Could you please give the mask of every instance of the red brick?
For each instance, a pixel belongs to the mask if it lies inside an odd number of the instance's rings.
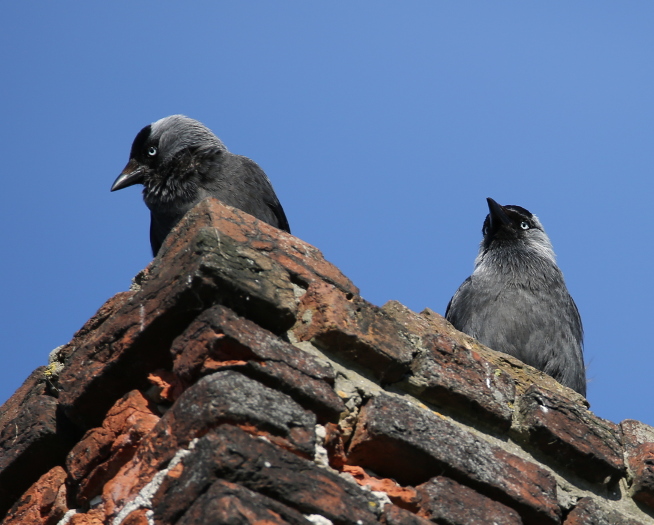
[[[200,438],[191,453],[183,459],[183,470],[179,476],[166,478],[153,499],[154,519],[161,523],[173,523],[186,512],[190,502],[196,501],[217,479],[239,484],[253,492],[259,493],[303,514],[319,514],[330,520],[336,525],[370,525],[378,523],[375,514],[371,511],[381,510],[371,495],[332,472],[317,466],[312,462],[277,447],[268,442],[252,436],[233,426],[223,425]]]
[[[38,480],[15,504],[2,522],[3,525],[56,525],[67,511],[66,498],[66,473],[62,467],[57,466],[41,476]]]
[[[236,484],[218,480],[211,485],[209,489],[195,500],[191,499],[187,502],[190,506],[175,523],[179,525],[203,525],[210,523],[249,525],[308,525],[302,514],[274,500]],[[154,524],[163,525],[171,522],[156,519]]]
[[[109,319],[132,298],[136,291],[131,291],[119,292],[106,301],[100,308],[74,335],[72,340],[58,350],[58,360],[62,362],[66,360],[75,350],[90,334],[98,329],[103,323]]]
[[[111,523],[124,506],[134,500],[139,493],[154,477],[161,467],[158,462],[146,461],[138,455],[138,449],[137,453],[119,469],[115,476],[106,482],[102,489],[101,504],[101,508],[92,510],[102,515],[102,523]]]
[[[411,344],[409,336],[399,324],[377,307],[369,303],[360,297],[345,293],[330,284],[322,282],[311,285],[306,293],[301,297],[297,325],[292,329],[299,341],[311,341],[329,353],[370,370],[375,377],[383,382],[394,382],[399,380],[408,372],[410,363],[416,350]]]
[[[148,373],[158,369],[170,369],[171,364],[168,350],[174,338],[181,334],[198,314],[215,304],[222,304],[233,309],[239,314],[276,333],[284,332],[294,324],[297,303],[289,272],[264,252],[238,242],[216,229],[212,222],[218,212],[226,214],[230,211],[213,201],[204,201],[184,219],[185,223],[195,219],[193,236],[177,240],[152,262],[141,284],[141,288],[107,320],[79,341],[59,379],[61,390],[60,403],[68,416],[84,429],[100,426],[102,416],[114,402],[129,390],[146,388]]]
[[[339,425],[332,423],[325,424],[325,436],[323,445],[326,450],[328,455],[329,465],[336,470],[342,470],[347,460],[345,452],[345,445],[343,432]]]
[[[638,421],[632,420],[625,420],[620,424],[623,435],[626,459],[632,479],[630,492],[635,501],[654,509],[654,428]]]
[[[564,525],[645,525],[646,522],[639,521],[626,516],[617,511],[600,507],[594,499],[589,497],[586,497],[579,500],[576,506],[568,515],[564,522]]]
[[[418,337],[428,334],[435,333],[443,333],[445,327],[450,326],[439,314],[433,312],[434,318],[422,314],[418,314],[399,302],[394,300],[389,300],[382,307],[383,311],[397,321],[404,329]],[[442,325],[437,321],[442,320]]]
[[[172,403],[178,399],[187,386],[177,375],[172,372],[160,369],[148,374],[148,381],[154,386],[148,392],[148,397],[156,403]]]
[[[278,439],[278,444],[307,456],[312,456],[315,448],[315,416],[302,408],[287,395],[267,387],[234,371],[221,371],[203,378],[185,392],[165,415],[153,431],[148,442],[148,446],[153,446],[152,455],[166,462],[178,449],[204,433],[210,428],[227,422],[249,429],[254,433],[256,428],[270,440]],[[160,448],[165,445],[166,453]]]
[[[55,466],[62,463],[76,436],[65,417],[58,413],[56,399],[48,394],[48,387],[44,372],[46,367],[38,367],[9,400],[0,409],[0,519],[23,493],[45,473]]]
[[[418,498],[416,490],[412,487],[403,487],[390,478],[379,478],[372,476],[361,467],[348,465],[344,465],[341,470],[353,476],[356,482],[360,485],[376,492],[384,492],[394,504],[405,509],[413,511],[418,511],[418,506],[417,502]]]
[[[433,312],[429,315],[416,313],[396,301],[389,301],[381,309],[394,319],[415,338],[419,338],[420,345],[424,350],[414,360],[411,366],[412,373],[404,384],[406,390],[420,399],[444,409],[456,411],[458,417],[474,420],[475,424],[484,422],[504,430],[510,429],[512,417],[512,406],[515,400],[515,382],[511,375],[484,357],[482,345],[469,343],[466,335],[458,332],[441,316]]]
[[[110,409],[101,427],[89,431],[71,451],[65,463],[76,491],[76,500],[79,506],[85,506],[94,497],[100,495],[106,482],[113,478],[120,468],[132,458],[140,442],[154,427],[160,418],[154,413],[154,409],[138,390],[127,394]]]
[[[462,346],[452,339],[443,334],[429,334],[422,337],[426,351],[415,359],[411,367],[413,374],[409,381],[412,393],[421,399],[436,405],[463,412],[476,421],[485,421],[504,430],[510,429],[513,411],[511,407],[515,400],[515,391],[514,382],[508,374],[494,366],[477,353]]]
[[[460,484],[449,478],[438,476],[416,488],[420,499],[419,504],[421,509],[418,514],[436,523],[445,523],[453,525],[486,525],[491,523],[495,525],[522,525],[522,520],[516,511],[504,505],[482,495],[470,488]]]
[[[382,394],[370,401],[361,410],[355,434],[352,439],[348,456],[349,463],[369,468],[379,475],[396,479],[399,483],[413,485],[427,481],[436,473],[441,473],[475,489],[479,492],[518,511],[525,523],[554,524],[560,521],[560,511],[556,498],[556,481],[547,471],[475,436],[441,416],[425,409],[421,409],[404,400]]]
[[[340,413],[345,410],[343,403],[332,389],[335,373],[330,366],[322,364],[309,354],[285,342],[252,322],[238,316],[225,307],[215,306],[202,314],[173,344],[171,351],[175,360],[173,369],[183,381],[189,384],[207,373],[226,368],[236,369],[240,372],[289,395],[298,403],[317,414],[320,421],[337,420]]]
[[[187,447],[193,439],[204,435],[213,428],[226,424],[238,425],[250,433],[264,438],[280,447],[308,457],[313,455],[315,448],[315,416],[303,409],[289,397],[265,386],[234,371],[222,371],[204,377],[184,392],[141,443],[134,457],[123,465],[119,471],[102,489],[107,515],[113,517],[167,464],[180,449]]]
[[[622,446],[619,437],[619,429],[614,423],[597,417],[593,413],[563,397],[534,384],[518,401],[519,421],[521,430],[530,444],[534,446],[558,463],[591,482],[602,483],[611,480],[615,481],[624,475],[625,471]]]
[[[72,516],[69,522],[68,521],[69,525],[107,525],[108,522],[106,521],[104,513],[101,508],[96,508],[84,513],[78,513]]]
[[[147,517],[147,509],[139,509],[132,512],[121,521],[121,525],[149,525],[150,523]]]
[[[568,398],[572,401],[582,406],[589,407],[588,401],[578,393],[564,386],[548,375],[507,354],[495,351],[481,344],[476,340],[466,334],[457,330],[439,314],[427,308],[418,315],[396,301],[389,301],[382,308],[411,332],[420,336],[431,333],[438,334],[450,339],[460,346],[478,355],[496,369],[507,373],[513,380],[517,395],[522,395],[532,384],[537,383],[551,391]]]
[[[312,282],[325,281],[348,293],[359,294],[358,288],[333,265],[325,260],[320,250],[296,237],[273,227],[240,210],[224,204],[217,199],[209,198],[200,203],[184,217],[167,238],[162,247],[162,251],[171,249],[175,245],[187,243],[187,239],[194,237],[201,229],[212,228],[220,232],[221,238],[229,237],[239,244],[248,246],[266,255],[284,267],[291,275],[294,281],[306,286]]]
[[[432,521],[420,517],[409,511],[396,506],[395,505],[387,504],[384,509],[381,519],[382,525],[429,525],[433,523]]]
[[[202,302],[201,308],[205,309],[215,304],[221,304],[275,333],[283,333],[294,324],[297,308],[296,285],[292,283],[292,274],[272,257],[270,251],[257,246],[256,240],[267,234],[280,235],[280,231],[210,197],[191,209],[175,228],[175,233],[169,235],[160,252],[150,266],[143,288],[151,287],[154,281],[172,282],[182,280],[191,283],[196,293],[195,302]]]

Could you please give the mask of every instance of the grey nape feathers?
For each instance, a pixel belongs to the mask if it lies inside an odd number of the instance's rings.
[[[488,197],[489,214],[483,225],[483,238],[472,275],[464,281],[447,306],[446,317],[457,329],[475,338],[488,347],[514,356],[526,363],[548,374],[564,385],[586,396],[586,380],[582,348],[583,332],[581,319],[577,308],[566,287],[562,273],[556,264],[554,252],[550,241],[537,217],[522,207],[509,205],[503,207]]]
[[[136,184],[142,184],[144,200],[151,212],[150,238],[153,255],[157,254],[166,236],[188,210],[204,198],[215,197],[224,203],[238,208],[271,225],[291,233],[285,214],[268,178],[261,168],[249,158],[230,153],[222,142],[209,129],[199,122],[182,115],[174,115],[162,119],[143,128],[133,141],[129,162],[111,187],[111,192]]]

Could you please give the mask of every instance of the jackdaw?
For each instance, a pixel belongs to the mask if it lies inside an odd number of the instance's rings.
[[[157,121],[143,128],[134,138],[128,163],[111,187],[111,192],[137,184],[143,184],[143,198],[151,213],[150,238],[153,255],[157,254],[166,236],[182,217],[197,203],[207,197],[215,197],[224,203],[240,209],[273,226],[290,233],[286,216],[267,176],[255,162],[246,157],[230,153],[220,139],[200,122],[182,115],[173,115]]]
[[[445,317],[459,330],[473,337],[490,348],[512,355],[551,376],[564,385],[586,396],[586,380],[583,356],[583,328],[578,310],[566,287],[562,273],[556,264],[554,252],[550,241],[537,217],[522,207],[510,205],[502,206],[488,197],[489,213],[484,222],[482,231],[483,237],[472,275],[463,282],[448,304]]]

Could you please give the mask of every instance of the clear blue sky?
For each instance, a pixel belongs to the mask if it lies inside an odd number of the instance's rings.
[[[363,297],[378,305],[395,298],[417,312],[427,306],[442,314],[453,292],[472,270],[489,196],[501,203],[521,205],[541,217],[585,324],[590,403],[597,414],[617,422],[630,417],[654,425],[652,317],[654,86],[654,2],[431,1],[413,2],[258,2],[4,2],[0,8],[2,195],[2,234],[0,315],[0,402],[8,398],[34,368],[47,363],[48,352],[67,341],[110,296],[129,287],[131,278],[150,261],[148,213],[137,187],[110,194],[109,187],[126,162],[133,137],[146,123],[181,112],[207,124],[233,152],[251,157],[267,172],[285,209],[294,234],[317,247],[361,288]]]

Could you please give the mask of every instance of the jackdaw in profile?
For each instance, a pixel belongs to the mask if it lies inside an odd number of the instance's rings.
[[[446,318],[459,330],[471,336],[492,349],[509,354],[546,373],[564,385],[586,396],[586,380],[583,356],[583,328],[578,310],[566,287],[562,273],[556,264],[554,252],[550,241],[537,217],[520,206],[502,206],[488,197],[489,213],[484,222],[482,231],[483,237],[472,275],[465,280],[451,299],[446,311]]]
[[[111,187],[111,192],[142,183],[144,200],[151,212],[150,239],[153,255],[157,254],[166,236],[177,223],[192,207],[205,198],[214,197],[226,204],[240,209],[273,226],[290,233],[290,229],[285,214],[268,178],[261,168],[249,158],[230,153],[220,139],[200,122],[182,115],[173,115],[157,121],[143,128],[134,139],[128,163]]]

